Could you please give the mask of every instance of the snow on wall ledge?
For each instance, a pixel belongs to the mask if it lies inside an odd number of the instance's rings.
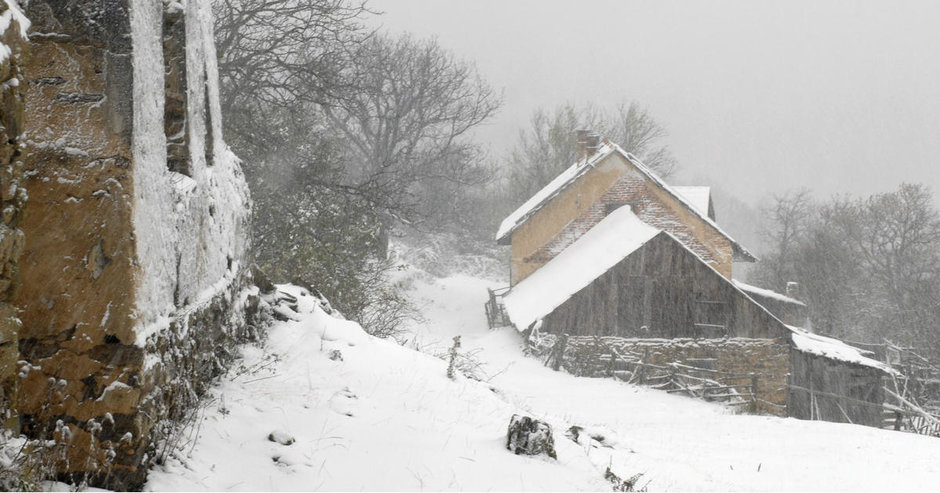
[[[184,8],[186,45],[185,52],[187,107],[186,111],[191,177],[168,170],[164,118],[164,57],[161,30],[163,3],[144,0],[132,0],[131,23],[134,58],[134,179],[136,186],[133,219],[140,270],[136,309],[138,330],[136,344],[143,345],[148,337],[166,327],[175,312],[208,299],[220,288],[219,281],[233,278],[233,271],[242,265],[247,249],[249,199],[238,161],[222,140],[217,70],[209,2],[190,1],[170,8]]]

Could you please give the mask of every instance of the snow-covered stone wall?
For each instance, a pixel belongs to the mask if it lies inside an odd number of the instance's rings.
[[[137,344],[144,344],[147,337],[168,326],[170,316],[180,308],[207,302],[242,266],[246,249],[248,194],[237,160],[222,140],[217,72],[209,4],[205,2],[170,3],[167,7],[155,2],[135,0],[131,12],[134,55],[134,181],[136,185],[133,220],[141,272],[137,303],[138,324],[145,329],[137,334]],[[164,44],[161,32],[165,14],[174,14],[177,9],[185,11],[185,81],[187,105],[184,128],[188,135],[189,163],[188,174],[169,170],[167,164],[167,136],[165,132]]]
[[[23,92],[26,81],[20,68],[28,44],[26,35],[29,24],[15,0],[5,0],[0,3],[0,427],[16,428],[16,417],[13,411],[16,394],[16,364],[19,358],[18,341],[20,322],[14,300],[19,284],[19,259],[23,244],[23,232],[19,227],[22,220],[26,197],[25,189],[20,186],[22,178],[22,166],[19,162],[20,148],[20,135],[23,125]]]
[[[614,337],[602,337],[570,336],[565,338],[561,366],[575,375],[594,377],[613,377],[620,357],[628,361],[651,365],[637,372],[647,372],[647,377],[652,377],[656,372],[655,368],[669,368],[675,363],[697,368],[711,367],[701,372],[686,370],[692,376],[721,379],[742,395],[750,395],[753,390],[757,400],[752,410],[759,413],[787,416],[787,380],[790,367],[790,347],[785,340],[775,339],[730,338],[722,339],[641,339]],[[683,370],[672,369],[680,374]],[[614,357],[612,350],[619,356]]]
[[[34,56],[29,61],[24,163],[31,210],[23,225],[27,240],[22,262],[23,286],[18,301],[23,308],[19,345],[23,362],[18,408],[25,433],[68,442],[68,458],[57,466],[63,472],[91,475],[92,482],[124,490],[139,485],[154,454],[148,448],[161,421],[185,414],[205,382],[225,364],[227,345],[244,333],[247,295],[239,293],[247,284],[249,196],[239,163],[223,141],[210,3],[142,0],[30,0],[26,14],[34,22],[29,35]]]

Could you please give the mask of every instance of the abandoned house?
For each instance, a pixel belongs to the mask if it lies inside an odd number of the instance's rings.
[[[893,372],[889,367],[866,356],[864,352],[836,340],[813,334],[793,325],[805,325],[805,306],[796,299],[732,280],[732,262],[757,260],[718,226],[707,187],[671,188],[635,157],[609,141],[589,138],[580,134],[581,158],[502,222],[496,241],[512,245],[511,288],[502,296],[506,315],[518,330],[537,335],[563,336],[573,359],[604,355],[608,362],[582,374],[611,373],[610,357],[649,365],[678,364],[688,368],[748,378],[744,383],[731,385],[734,390],[751,394],[757,411],[779,415],[882,426],[883,378]],[[562,358],[570,357],[562,346]]]

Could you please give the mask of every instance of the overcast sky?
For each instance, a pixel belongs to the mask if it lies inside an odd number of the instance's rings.
[[[867,194],[894,189],[901,181],[926,183],[940,198],[940,2],[681,2],[465,0],[370,0],[370,7],[386,12],[376,20],[392,32],[410,31],[421,37],[435,36],[440,44],[462,58],[474,61],[485,78],[504,94],[505,104],[497,118],[478,135],[498,156],[506,152],[534,109],[571,101],[613,105],[624,100],[638,100],[670,133],[667,142],[680,162],[681,172],[673,181],[682,184],[719,184],[752,204],[771,194],[805,186],[824,197],[835,193]]]

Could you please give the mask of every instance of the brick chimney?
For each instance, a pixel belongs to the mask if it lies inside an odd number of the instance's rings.
[[[586,129],[580,129],[576,131],[577,139],[577,157],[578,161],[586,161],[596,152],[600,145],[600,136],[591,131]]]

